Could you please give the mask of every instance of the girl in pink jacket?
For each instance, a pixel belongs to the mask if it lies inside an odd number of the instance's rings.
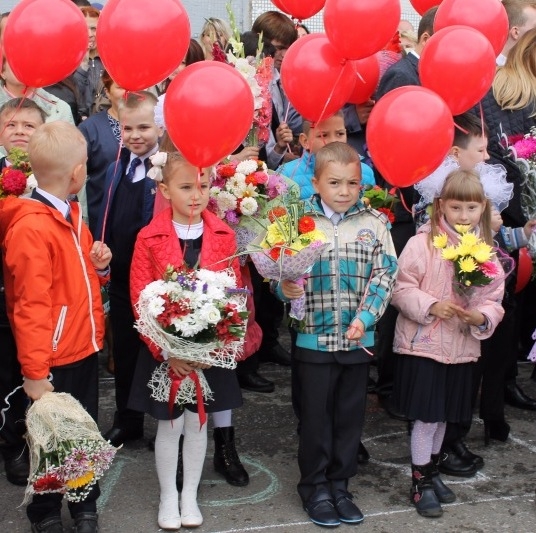
[[[400,312],[397,320],[393,350],[399,354],[393,397],[397,410],[415,422],[411,437],[412,477],[411,500],[420,515],[427,517],[439,517],[442,513],[441,503],[453,502],[456,496],[440,479],[437,465],[447,422],[459,422],[471,418],[472,365],[480,357],[480,340],[490,337],[503,315],[501,303],[504,290],[504,272],[496,259],[484,263],[482,255],[471,261],[467,259],[477,245],[484,256],[491,250],[490,206],[476,172],[456,170],[447,176],[439,197],[434,200],[431,218],[407,244],[399,259],[399,273],[391,302]],[[488,268],[485,279],[477,274]],[[455,249],[459,244],[466,244],[465,250]]]

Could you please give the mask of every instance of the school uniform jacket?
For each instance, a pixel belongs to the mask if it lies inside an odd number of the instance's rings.
[[[72,225],[64,218],[61,212],[35,199],[10,197],[0,202],[0,241],[4,257],[5,292],[8,305],[8,314],[16,340],[18,357],[25,377],[32,379],[47,378],[51,367],[74,363],[102,349],[104,333],[104,318],[100,285],[108,280],[98,277],[89,255],[93,240],[88,228],[82,221],[82,214],[77,202],[70,202]]]

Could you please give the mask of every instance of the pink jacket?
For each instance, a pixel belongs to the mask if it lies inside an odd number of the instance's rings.
[[[429,236],[430,228],[429,222],[423,226],[418,234],[409,240],[399,259],[399,272],[391,302],[400,312],[396,325],[393,350],[399,353],[431,358],[444,364],[456,364],[476,361],[480,355],[480,340],[490,337],[505,313],[501,305],[504,289],[504,283],[475,288],[469,304],[478,309],[487,318],[487,328],[482,332],[477,326],[469,326],[461,321],[457,316],[447,320],[441,320],[429,314],[430,307],[436,302],[446,300],[459,301],[460,297],[453,293],[453,267],[451,262],[442,259],[440,250],[434,248]],[[454,231],[443,228],[455,244],[456,238]]]

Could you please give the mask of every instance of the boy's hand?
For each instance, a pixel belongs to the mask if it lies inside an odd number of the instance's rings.
[[[27,396],[33,401],[40,399],[45,392],[52,392],[54,388],[51,382],[46,378],[36,380],[25,378],[23,382],[23,389]]]
[[[295,299],[299,298],[304,295],[304,291],[303,286],[294,281],[286,280],[280,281],[281,290],[284,296],[289,299]]]
[[[448,300],[444,300],[446,301],[437,302],[431,306],[429,310],[429,314],[437,317],[441,319],[450,319],[456,314],[464,313],[466,311],[461,307]]]
[[[491,228],[493,232],[497,233],[501,230],[500,229],[503,224],[503,220],[500,214],[497,210],[493,208],[491,211]]]
[[[360,104],[355,104],[355,108],[358,119],[361,125],[367,124],[370,114],[375,103],[374,100],[369,99],[367,102]]]
[[[286,150],[288,145],[293,141],[293,135],[292,131],[286,123],[282,122],[276,130],[276,139],[277,143],[274,149],[277,153],[282,154]]]
[[[363,337],[365,333],[365,327],[363,323],[360,319],[355,319],[351,324],[348,329],[346,333],[346,338],[349,340],[354,340],[356,341]]]
[[[530,219],[525,225],[523,229],[526,237],[528,239],[530,239],[531,234],[536,230],[536,219]]]
[[[477,326],[482,326],[486,324],[486,319],[484,315],[480,311],[476,310],[466,310],[462,309],[458,314],[459,318],[464,322],[470,325]]]
[[[101,270],[105,270],[108,266],[112,257],[112,253],[108,246],[104,243],[100,241],[95,241],[91,249],[90,254],[90,258],[93,265],[96,269]]]

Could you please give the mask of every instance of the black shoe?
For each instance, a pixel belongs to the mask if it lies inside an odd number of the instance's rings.
[[[259,350],[259,360],[262,362],[268,362],[273,363],[284,366],[290,366],[291,362],[291,357],[290,352],[286,351],[279,343],[271,347]]]
[[[484,437],[485,445],[488,446],[490,439],[497,440],[501,442],[506,442],[508,438],[510,430],[509,424],[504,420],[484,420]]]
[[[466,461],[470,462],[475,466],[477,470],[481,469],[484,465],[484,461],[482,457],[470,451],[465,443],[460,439],[451,444],[451,448],[454,453],[459,457]]]
[[[104,439],[110,442],[114,447],[118,447],[123,444],[127,441],[137,440],[143,438],[143,429],[139,430],[130,430],[114,427],[113,427],[104,434]]]
[[[339,526],[341,522],[332,497],[327,491],[319,491],[304,504],[304,509],[312,522],[320,526],[327,527],[335,527]]]
[[[436,468],[442,473],[453,476],[462,477],[471,477],[475,475],[477,471],[477,469],[473,463],[460,457],[450,448],[445,448],[441,451],[439,463]]]
[[[417,511],[421,516],[429,518],[439,518],[443,513],[437,494],[435,492],[432,479],[432,475],[435,469],[435,465],[431,462],[425,465],[412,465],[412,486],[410,492],[410,500],[415,507]]]
[[[367,464],[370,458],[370,454],[365,447],[361,441],[359,445],[357,456],[357,463],[360,464]]]
[[[238,375],[238,381],[241,388],[247,390],[255,392],[270,393],[274,391],[275,387],[274,383],[268,380],[261,376],[256,372],[252,372],[244,375]]]
[[[337,490],[334,497],[335,499],[335,508],[341,522],[352,524],[356,524],[361,523],[364,519],[364,515],[356,505],[352,501],[353,497],[352,494],[347,491]]]
[[[20,454],[5,460],[5,467],[6,477],[9,482],[15,485],[22,486],[26,486],[28,481],[30,467],[27,447]]]
[[[97,513],[93,512],[84,512],[77,514],[74,518],[75,524],[73,530],[74,533],[98,533],[99,530],[98,525],[98,517]]]
[[[64,533],[64,529],[62,523],[61,516],[52,516],[45,519],[38,523],[32,523],[31,528],[31,533]]]
[[[223,475],[229,484],[235,486],[246,486],[249,482],[249,476],[247,472],[244,468],[236,451],[234,433],[234,427],[231,426],[227,427],[220,427],[214,428],[213,433],[215,448],[213,462],[215,471]]]
[[[527,396],[515,382],[511,382],[506,384],[504,392],[505,396],[505,402],[510,405],[518,408],[536,411],[536,400],[533,399]]]
[[[440,458],[440,454],[432,454],[431,456],[433,468],[432,469],[431,478],[434,491],[440,503],[452,503],[456,500],[456,496],[452,490],[442,482],[440,474],[437,468]]]
[[[379,404],[386,412],[390,418],[397,420],[404,421],[408,421],[408,418],[403,414],[397,411],[392,405],[391,396],[378,396],[378,400]]]
[[[370,394],[375,392],[376,390],[376,382],[373,378],[369,377],[368,379],[367,388],[367,393]]]

